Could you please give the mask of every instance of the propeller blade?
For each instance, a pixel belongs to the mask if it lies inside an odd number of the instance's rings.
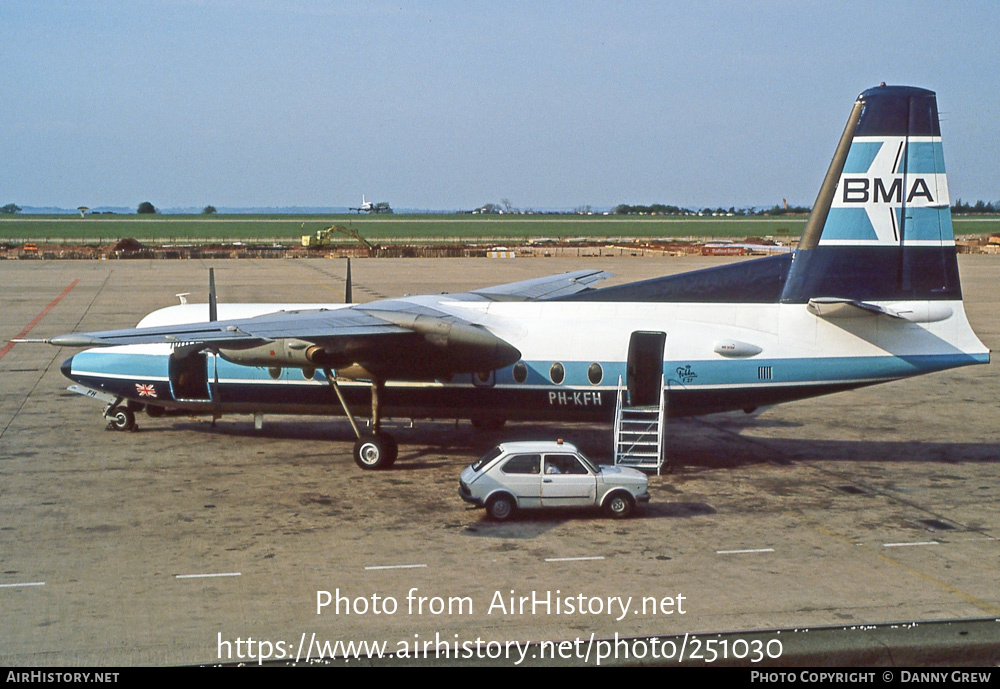
[[[351,260],[349,256],[347,259],[346,280],[345,299],[345,303],[349,304],[353,303],[352,294]]]
[[[214,322],[218,320],[216,291],[214,275],[214,268],[209,268],[209,321]]]

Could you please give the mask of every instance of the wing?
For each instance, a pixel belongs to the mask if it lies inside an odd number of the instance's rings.
[[[70,334],[45,339],[49,345],[99,347],[123,345],[170,344],[177,358],[205,350],[215,351],[231,362],[251,366],[321,367],[356,372],[357,376],[413,380],[444,377],[457,373],[488,371],[510,365],[521,359],[519,350],[481,326],[435,308],[404,300],[388,300],[339,308],[280,311],[251,318]],[[494,301],[520,301],[549,299],[584,291],[593,283],[612,276],[600,270],[583,270],[465,292],[466,298]]]
[[[213,350],[231,362],[250,366],[327,368],[355,372],[358,377],[391,379],[422,380],[460,373],[492,370],[513,364],[521,357],[518,350],[486,329],[453,315],[429,307],[402,301],[387,301],[341,308],[277,312],[252,318],[62,335],[44,340],[52,345],[96,347],[143,344],[170,344],[175,356],[183,357],[202,350]]]
[[[140,344],[170,344],[175,346],[193,344],[240,349],[266,344],[282,338],[310,338],[367,335],[402,332],[397,326],[359,310],[346,308],[342,309],[320,309],[301,311],[280,311],[251,318],[150,327],[68,334],[46,339],[47,343],[59,346],[84,346],[97,347]]]

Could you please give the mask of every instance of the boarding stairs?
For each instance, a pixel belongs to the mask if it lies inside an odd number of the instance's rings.
[[[634,406],[629,404],[627,390],[619,376],[614,431],[614,463],[649,471],[661,472],[665,460],[664,445],[665,405],[666,396],[663,389],[663,380],[661,375],[660,386],[659,404],[650,406]]]

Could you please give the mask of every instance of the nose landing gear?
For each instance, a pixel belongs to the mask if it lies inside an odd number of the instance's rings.
[[[104,411],[104,416],[108,421],[107,430],[120,431],[134,431],[138,429],[135,416],[135,412],[126,404],[122,404],[123,398],[118,396],[114,401],[108,404]]]

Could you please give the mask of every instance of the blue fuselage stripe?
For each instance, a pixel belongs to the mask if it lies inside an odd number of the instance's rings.
[[[676,416],[766,404],[987,361],[988,355],[948,354],[940,355],[764,359],[663,362],[664,383],[671,400],[670,414]],[[209,397],[202,401],[177,403],[167,376],[167,355],[119,354],[90,349],[73,357],[70,376],[76,382],[144,403],[172,406],[213,408],[216,412],[247,411],[255,407],[305,413],[337,413],[339,406],[320,373],[306,381],[300,369],[285,369],[275,381],[264,368],[231,365],[219,360],[219,384],[209,375]],[[593,362],[564,362],[565,382],[556,386],[547,378],[552,361],[526,362],[529,374],[523,384],[515,381],[511,367],[497,371],[495,386],[474,385],[472,376],[460,374],[447,383],[388,383],[384,401],[388,415],[402,409],[407,415],[450,416],[475,404],[511,418],[530,418],[541,407],[549,411],[541,416],[610,418],[619,377],[625,378],[626,362],[600,362],[604,373],[600,384],[589,383],[588,370]],[[367,384],[347,384],[343,386],[351,405],[364,409],[370,398]]]

